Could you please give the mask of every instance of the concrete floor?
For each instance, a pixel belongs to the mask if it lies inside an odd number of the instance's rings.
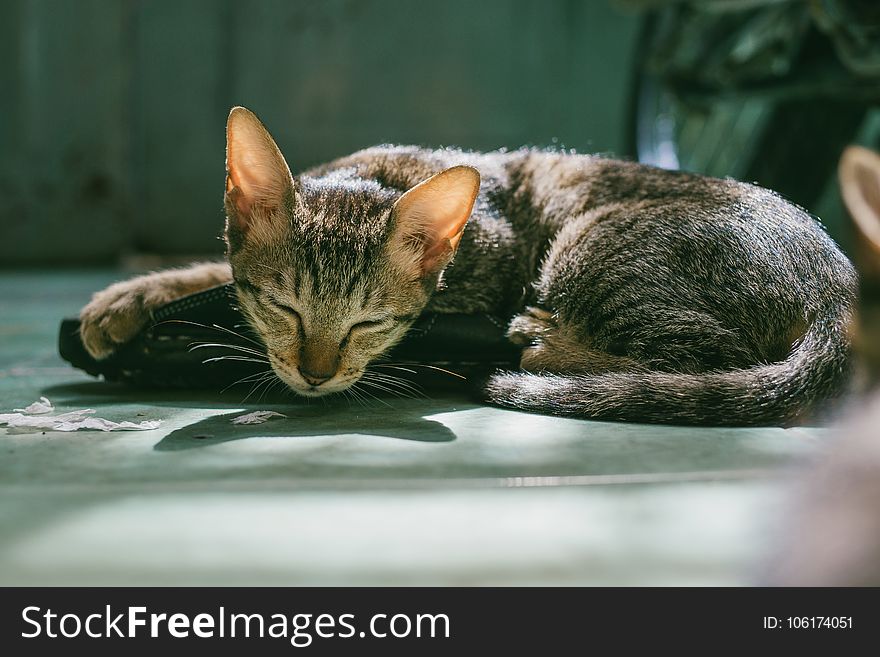
[[[365,407],[342,401],[305,403],[291,398],[241,402],[247,391],[234,389],[222,394],[140,391],[104,384],[66,366],[56,354],[57,324],[63,316],[74,315],[93,291],[120,276],[115,272],[0,273],[0,413],[47,396],[63,411],[89,407],[110,420],[162,419],[162,428],[144,432],[15,433],[0,428],[0,585],[378,584],[486,584],[725,585],[750,584],[783,500],[785,466],[812,452],[825,433],[820,429],[716,429],[657,427],[558,419],[483,407],[449,394],[425,400],[395,399]],[[279,410],[290,417],[255,426],[233,426],[229,418],[257,409]]]

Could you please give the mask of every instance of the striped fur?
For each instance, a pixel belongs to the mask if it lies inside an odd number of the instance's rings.
[[[523,347],[522,371],[493,375],[484,391],[491,403],[535,412],[616,420],[697,424],[789,424],[813,415],[845,388],[849,367],[848,327],[856,292],[856,274],[848,261],[814,218],[774,193],[749,184],[661,170],[638,164],[567,152],[527,149],[482,153],[408,146],[375,146],[293,176],[262,124],[244,109],[232,114],[226,203],[228,255],[246,314],[268,344],[275,368],[297,392],[314,395],[341,390],[357,381],[366,366],[400,339],[419,312],[490,313],[510,321],[509,338]],[[409,189],[454,167],[479,174],[481,182],[465,232],[441,237],[401,213],[399,200]],[[468,187],[458,177],[446,174],[435,201],[421,203],[421,212],[448,196],[463,195],[451,207],[468,207]],[[296,371],[304,365],[337,375],[319,388],[305,385]],[[412,265],[432,248],[444,258],[421,273]]]

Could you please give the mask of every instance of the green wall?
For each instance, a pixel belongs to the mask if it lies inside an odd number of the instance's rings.
[[[222,0],[1,0],[0,53],[5,63],[0,70],[0,260],[5,265],[111,261],[127,253],[220,253],[225,120],[230,105],[243,104],[258,112],[275,136],[295,170],[377,142],[404,142],[486,149],[506,146],[559,144],[585,151],[621,152],[624,147],[628,80],[638,20],[603,0],[514,0],[419,2],[412,0],[268,0],[257,2]]]
[[[264,118],[295,170],[381,141],[487,148],[559,144],[585,151],[622,151],[629,68],[638,17],[620,12],[603,0],[514,0],[419,2],[412,0],[269,0],[258,2],[219,0],[1,0],[0,51],[4,64],[0,69],[0,261],[4,265],[112,261],[129,252],[177,254],[220,252],[223,176],[223,126],[230,105],[245,104]]]
[[[0,215],[0,264],[106,259],[130,243],[132,233],[131,150],[130,95],[133,68],[131,38],[132,5],[121,2],[26,0],[4,0],[0,12]]]

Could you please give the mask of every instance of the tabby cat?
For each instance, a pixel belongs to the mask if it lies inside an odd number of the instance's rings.
[[[750,184],[662,170],[634,163],[564,152],[529,149],[485,153],[386,145],[359,151],[293,177],[277,145],[254,113],[239,107],[232,109],[227,123],[226,237],[228,262],[160,272],[119,283],[97,294],[81,313],[83,341],[92,355],[103,358],[149,323],[151,310],[175,297],[234,280],[241,308],[262,339],[274,372],[299,394],[312,397],[340,391],[356,383],[366,367],[401,339],[420,313],[489,313],[508,319],[508,338],[522,348],[521,371],[495,373],[484,386],[487,401],[527,411],[629,421],[725,425],[793,423],[816,412],[845,386],[849,360],[848,327],[857,281],[851,264],[812,217],[774,193]]]

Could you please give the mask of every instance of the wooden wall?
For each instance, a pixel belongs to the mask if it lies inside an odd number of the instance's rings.
[[[220,253],[217,237],[222,226],[223,126],[230,105],[244,104],[258,113],[275,136],[295,170],[377,142],[404,142],[485,149],[503,146],[563,144],[584,151],[622,151],[629,71],[638,21],[603,0],[446,0],[439,2],[403,0],[0,0],[0,215],[0,263],[6,265],[112,261],[125,252]]]

